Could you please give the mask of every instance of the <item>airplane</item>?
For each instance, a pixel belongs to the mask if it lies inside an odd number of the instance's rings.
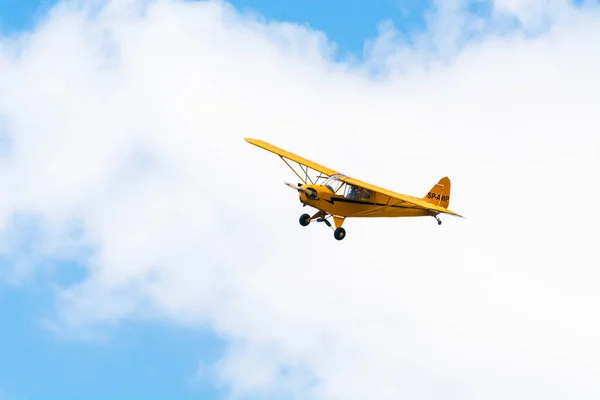
[[[302,214],[299,219],[300,226],[308,226],[312,221],[323,222],[334,231],[334,239],[341,240],[345,238],[346,232],[342,226],[346,218],[369,217],[406,217],[433,216],[439,225],[443,224],[438,214],[447,214],[462,218],[464,217],[448,209],[450,197],[450,181],[447,176],[440,179],[424,197],[420,198],[398,193],[358,180],[287,151],[261,140],[245,138],[247,142],[278,155],[296,175],[303,182],[296,185],[289,183],[284,184],[298,191],[300,202],[305,206],[309,206],[318,210],[314,215]],[[301,176],[288,161],[297,163],[302,172]],[[319,174],[314,179],[309,176],[309,169]],[[330,216],[334,221],[335,230],[329,221]]]

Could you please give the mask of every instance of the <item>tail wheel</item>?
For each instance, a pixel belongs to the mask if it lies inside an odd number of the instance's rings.
[[[302,214],[299,219],[299,221],[300,225],[305,226],[309,225],[310,221],[310,215],[308,214]]]
[[[335,239],[340,240],[344,239],[346,235],[345,229],[341,227],[340,227],[336,229],[335,228],[334,235]]]

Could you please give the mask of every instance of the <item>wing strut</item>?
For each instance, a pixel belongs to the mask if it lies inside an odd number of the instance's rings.
[[[304,172],[306,172],[306,179],[301,177],[295,169],[288,163],[284,157],[280,156],[280,157],[284,162],[296,175],[304,184],[307,184],[307,178],[312,184],[312,181],[308,175],[308,171],[303,169]],[[302,167],[299,163],[301,170],[302,168]]]

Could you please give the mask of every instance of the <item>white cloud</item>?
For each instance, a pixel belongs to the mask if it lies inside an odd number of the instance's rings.
[[[330,46],[323,34],[290,24],[268,23],[242,16],[224,3],[159,1],[142,8],[141,2],[114,2],[88,19],[84,8],[62,5],[30,35],[0,43],[0,114],[12,143],[0,169],[1,215],[5,253],[15,258],[8,228],[15,213],[37,214],[45,240],[34,249],[37,259],[77,254],[79,245],[93,251],[85,281],[60,291],[60,325],[64,329],[77,329],[139,317],[165,318],[176,323],[211,327],[232,344],[216,371],[234,393],[282,394],[285,398],[458,398],[463,399],[598,398],[598,368],[600,324],[594,316],[600,302],[596,288],[600,277],[595,260],[597,178],[600,171],[597,107],[600,26],[597,11],[569,12],[568,21],[531,40],[519,36],[491,38],[467,46],[448,63],[439,62],[427,48],[380,47],[377,56],[390,74],[377,80],[367,77],[363,67],[333,63]],[[261,138],[358,177],[408,194],[424,194],[439,177],[448,174],[454,181],[451,208],[468,216],[467,220],[446,219],[442,228],[429,220],[347,220],[348,238],[338,243],[324,226],[301,228],[296,221],[302,210],[295,195],[280,183],[294,177],[277,158],[242,141],[247,136]],[[423,58],[435,61],[423,70]],[[82,226],[81,237],[71,234]]]
[[[501,12],[511,14],[518,18],[525,26],[534,26],[539,24],[546,18],[557,16],[564,16],[564,12],[570,12],[572,0],[494,0],[494,6],[495,10]]]

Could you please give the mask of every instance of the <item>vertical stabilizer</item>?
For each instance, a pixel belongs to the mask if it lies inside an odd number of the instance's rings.
[[[442,177],[437,184],[435,184],[423,199],[425,201],[432,204],[446,208],[448,208],[449,204],[450,196],[450,190],[451,186],[450,181],[448,177]]]

